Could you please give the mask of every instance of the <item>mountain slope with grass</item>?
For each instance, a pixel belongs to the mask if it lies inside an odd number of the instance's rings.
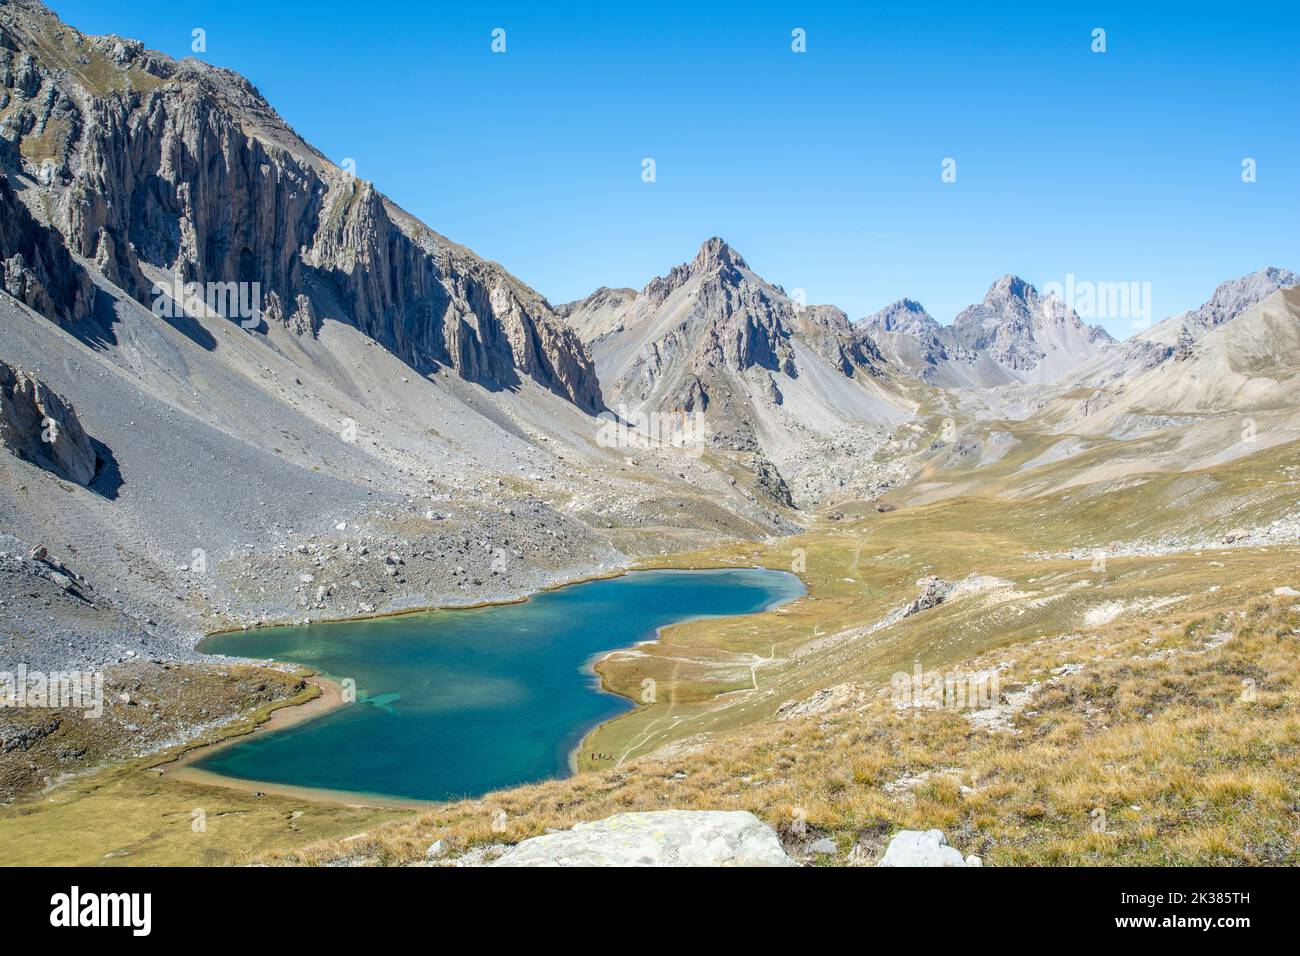
[[[880,514],[863,504],[801,536],[672,555],[643,565],[794,567],[809,587],[806,598],[761,615],[687,622],[667,629],[658,643],[607,654],[596,668],[607,687],[640,700],[646,677],[655,678],[658,698],[595,730],[580,747],[578,775],[382,819],[345,814],[326,799],[313,831],[294,843],[289,810],[317,813],[311,800],[271,795],[230,824],[211,823],[202,849],[181,831],[153,840],[148,852],[182,859],[201,850],[231,861],[250,858],[242,834],[262,832],[274,863],[424,863],[429,845],[444,840],[442,863],[490,859],[510,844],[553,828],[636,809],[745,809],[781,831],[789,853],[817,864],[870,864],[898,828],[943,829],[953,844],[993,865],[1294,863],[1289,802],[1300,730],[1293,716],[1300,568],[1299,478],[1294,444],[1200,472],[1100,484],[1062,500],[1058,495],[1024,499],[966,498]],[[96,813],[121,820],[76,852],[112,853],[143,838],[139,815],[126,819],[115,807],[135,805],[138,791],[117,778],[105,789],[93,775],[55,797],[0,813],[0,834],[36,825],[49,834]],[[919,666],[928,674],[999,676],[996,696],[982,708],[897,707],[894,678]],[[195,782],[163,776],[149,785],[157,808],[193,805]],[[238,789],[210,788],[204,801],[243,807]],[[808,849],[822,837],[834,841],[833,853]],[[1090,828],[1099,809],[1108,820],[1104,834]]]

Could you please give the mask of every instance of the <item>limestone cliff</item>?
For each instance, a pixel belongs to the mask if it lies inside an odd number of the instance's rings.
[[[557,318],[543,298],[497,265],[443,238],[392,204],[371,185],[335,166],[297,136],[245,78],[194,60],[176,62],[129,39],[83,36],[34,0],[0,0],[0,138],[7,142],[5,175],[31,185],[29,208],[38,208],[74,253],[139,301],[149,303],[155,291],[140,264],[161,268],[187,283],[257,283],[264,314],[302,334],[314,334],[326,319],[352,323],[421,373],[448,366],[467,379],[511,387],[524,375],[593,412],[603,406],[592,364],[578,337]],[[16,255],[7,236],[4,257]]]

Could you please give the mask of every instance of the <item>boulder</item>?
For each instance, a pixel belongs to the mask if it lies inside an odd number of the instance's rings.
[[[30,373],[0,361],[0,445],[23,458],[70,481],[85,486],[93,480],[99,465],[99,459],[91,440],[84,431],[72,406]]]
[[[921,591],[917,598],[909,605],[902,616],[906,617],[937,606],[945,600],[953,589],[953,583],[932,575],[921,578],[916,582]]]
[[[920,831],[904,830],[895,835],[890,842],[882,859],[876,865],[880,867],[952,867],[983,866],[979,857],[965,857],[956,849],[948,845],[945,835],[939,830]]]
[[[796,718],[822,714],[844,706],[852,701],[858,690],[857,686],[848,682],[819,690],[801,702],[787,701],[778,706],[775,719],[783,721]]]
[[[493,866],[795,866],[800,865],[786,854],[774,829],[746,811],[694,811],[672,810],[619,814],[597,821],[576,824],[572,829],[528,839],[507,851]]]

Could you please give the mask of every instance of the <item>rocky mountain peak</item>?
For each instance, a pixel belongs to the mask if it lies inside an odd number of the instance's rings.
[[[869,337],[861,336],[843,311],[830,305],[805,305],[752,271],[740,254],[719,237],[708,239],[693,258],[648,283],[630,302],[622,290],[604,290],[559,309],[591,348],[605,398],[612,409],[623,405],[639,411],[708,412],[711,445],[755,453],[767,441],[787,454],[795,437],[848,426],[848,408],[865,417],[891,420],[895,414],[888,365]]]
[[[863,319],[862,323],[867,329],[879,332],[900,332],[916,334],[933,331],[940,328],[939,324],[925,309],[919,302],[908,298],[903,298],[893,303],[876,313]]]
[[[1009,337],[1023,337],[1029,334],[1034,309],[1040,300],[1034,287],[1015,275],[1007,274],[993,283],[981,302],[965,309],[956,316],[951,327],[954,333],[966,340],[967,345],[977,350],[988,347],[991,337],[1005,340]]]
[[[656,304],[661,304],[677,289],[691,282],[720,282],[730,288],[741,284],[749,267],[743,258],[720,237],[711,237],[702,244],[695,257],[689,262],[675,266],[665,275],[656,278],[645,286],[641,294]]]
[[[1039,298],[1037,291],[1033,286],[1017,276],[1010,274],[1006,274],[997,280],[990,288],[984,299],[984,303],[992,305],[1012,302],[1031,303]]]
[[[719,237],[711,237],[702,244],[691,265],[692,271],[698,274],[715,271],[730,273],[737,273],[741,270],[750,269],[743,257]]]

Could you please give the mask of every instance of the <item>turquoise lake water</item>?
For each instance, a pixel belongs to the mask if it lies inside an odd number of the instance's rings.
[[[755,613],[802,596],[803,584],[794,575],[759,568],[710,571],[655,571],[584,583],[536,595],[525,603],[468,610],[444,610],[379,620],[262,629],[212,636],[199,645],[204,652],[296,662],[335,678],[356,681],[357,702],[293,727],[250,736],[195,763],[200,769],[247,780],[424,800],[444,800],[567,774],[570,754],[590,728],[634,706],[629,700],[601,691],[589,664],[603,653],[654,638],[657,628],[693,618]]]

